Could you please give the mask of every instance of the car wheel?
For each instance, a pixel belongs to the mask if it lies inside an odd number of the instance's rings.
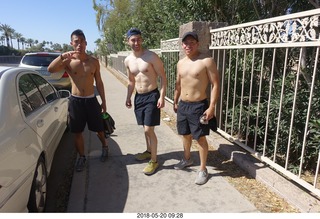
[[[46,202],[47,184],[47,172],[45,164],[43,157],[40,157],[38,161],[33,180],[28,203],[28,208],[29,212],[43,212],[45,207]]]

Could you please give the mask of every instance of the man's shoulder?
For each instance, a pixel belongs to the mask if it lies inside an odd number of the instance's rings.
[[[133,54],[131,53],[127,56],[126,57],[124,60],[125,63],[129,62],[133,57]]]
[[[159,61],[160,59],[160,58],[156,52],[149,50],[146,49],[143,55],[143,56],[147,58],[144,60],[150,60],[146,62],[148,62]]]
[[[182,63],[190,59],[186,56],[184,57],[180,59],[179,59],[178,63]]]
[[[146,55],[150,55],[158,57],[157,53],[148,49],[145,49],[145,53]]]
[[[91,55],[88,55],[90,60],[95,61],[93,62],[99,61],[98,58],[95,57]]]
[[[130,54],[126,56],[125,60],[128,60],[133,58],[134,56],[133,57],[133,52],[130,52],[132,53],[128,53]]]

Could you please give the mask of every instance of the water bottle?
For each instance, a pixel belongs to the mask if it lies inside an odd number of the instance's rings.
[[[202,115],[200,118],[200,123],[203,124],[208,124],[208,120],[205,119],[205,115]]]
[[[102,113],[102,119],[105,120],[109,118],[109,114],[107,113]]]

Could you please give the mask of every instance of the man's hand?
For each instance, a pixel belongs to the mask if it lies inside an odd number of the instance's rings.
[[[132,106],[131,99],[127,99],[125,104],[128,109],[129,107],[129,110]]]
[[[165,99],[159,98],[157,104],[158,109],[159,108],[163,108],[165,105],[165,101],[163,100]]]
[[[68,60],[74,59],[76,58],[72,56],[75,54],[78,54],[80,52],[74,51],[68,51],[70,52],[66,52],[62,54],[61,55],[61,56],[63,60],[67,59]]]

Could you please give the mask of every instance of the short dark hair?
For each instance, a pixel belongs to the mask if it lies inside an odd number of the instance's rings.
[[[71,35],[71,40],[73,35],[78,36],[82,36],[86,41],[86,38],[82,30],[81,29],[77,29],[73,31]]]

